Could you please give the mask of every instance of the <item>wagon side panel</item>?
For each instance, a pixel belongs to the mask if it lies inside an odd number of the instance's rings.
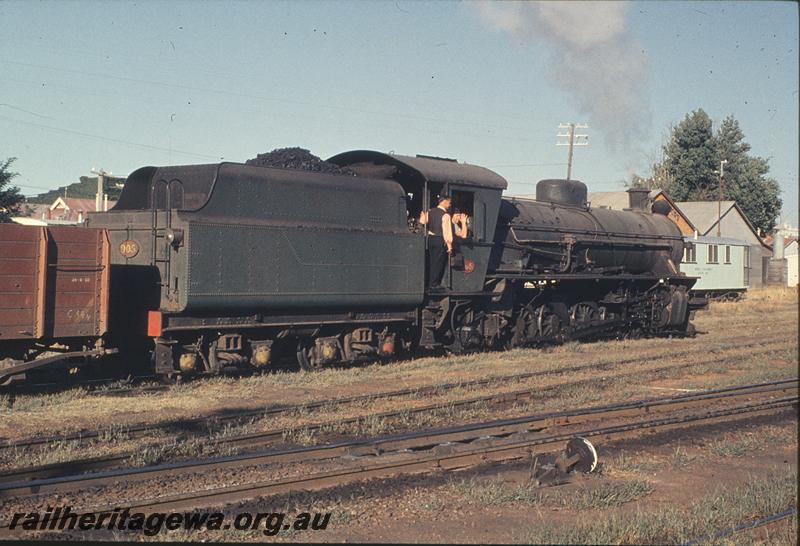
[[[45,329],[47,337],[58,338],[93,337],[101,336],[106,332],[108,317],[108,288],[109,284],[108,241],[104,230],[73,227],[49,227],[45,316]]]
[[[46,233],[44,228],[11,224],[0,224],[0,341],[19,340],[33,340],[43,336],[44,316],[44,290],[46,262]]]

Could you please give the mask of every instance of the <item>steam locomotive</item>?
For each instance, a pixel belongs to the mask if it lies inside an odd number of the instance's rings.
[[[342,362],[388,359],[422,349],[460,352],[612,336],[692,335],[690,314],[705,303],[688,295],[695,280],[678,272],[684,244],[680,231],[662,211],[592,209],[586,201],[586,185],[575,180],[545,180],[538,182],[535,200],[502,196],[508,183],[489,169],[441,158],[352,150],[327,160],[348,170],[346,175],[230,163],[142,168],[131,174],[114,209],[90,214],[86,226],[71,231],[94,234],[96,260],[69,279],[85,277],[87,289],[69,305],[62,291],[70,289],[63,262],[70,238],[59,233],[60,252],[39,268],[41,295],[32,286],[29,308],[41,327],[27,328],[24,339],[0,322],[0,353],[15,348],[0,372],[0,382],[38,366],[30,359],[58,342],[62,366],[74,365],[76,359],[101,358],[113,352],[149,356],[153,372],[166,376],[214,373],[229,369],[267,368],[288,355],[307,371]],[[452,196],[454,208],[470,218],[467,238],[460,238],[445,274],[445,291],[430,291],[425,285],[427,233],[416,220],[444,193]],[[84,324],[68,337],[55,335],[63,324]],[[45,249],[57,239],[45,234]],[[47,313],[58,309],[61,314],[48,319]]]

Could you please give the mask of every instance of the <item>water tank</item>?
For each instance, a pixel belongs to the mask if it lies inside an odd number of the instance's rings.
[[[581,206],[585,206],[587,199],[587,188],[585,184],[576,180],[554,179],[545,179],[538,182],[536,188],[536,200],[542,202],[548,202],[566,205]]]

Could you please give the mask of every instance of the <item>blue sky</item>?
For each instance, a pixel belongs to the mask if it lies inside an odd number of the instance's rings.
[[[302,146],[323,158],[352,148],[446,156],[492,168],[510,180],[512,193],[532,192],[536,180],[565,175],[566,148],[554,146],[559,122],[589,122],[590,145],[575,151],[574,175],[596,191],[616,190],[631,172],[644,173],[672,125],[693,109],[704,108],[716,122],[731,113],[739,120],[754,154],[770,158],[771,173],[782,186],[786,219],[798,224],[798,5],[792,2],[636,2],[589,6],[564,14],[554,5],[544,7],[471,3],[389,1],[347,2],[60,2],[0,1],[0,158],[16,156],[17,182],[28,195],[75,181],[95,166],[123,176],[140,166],[244,160],[277,147]]]

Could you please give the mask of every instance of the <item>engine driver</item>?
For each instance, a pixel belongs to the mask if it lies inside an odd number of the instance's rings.
[[[428,234],[428,286],[433,290],[440,290],[444,288],[441,284],[442,279],[449,256],[453,250],[453,224],[449,212],[452,202],[451,197],[443,194],[439,199],[437,206],[427,211],[426,226]]]

